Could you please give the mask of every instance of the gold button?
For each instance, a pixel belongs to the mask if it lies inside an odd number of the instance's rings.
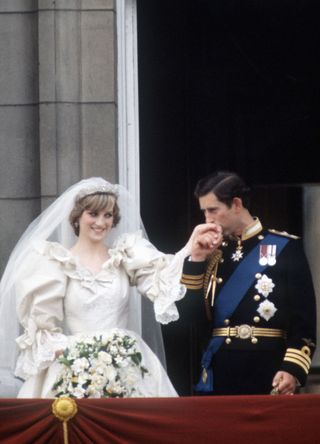
[[[251,340],[252,343],[255,344],[259,341],[258,340],[256,337],[253,337]]]
[[[262,277],[261,273],[258,273],[255,275],[256,279],[260,279]]]
[[[220,276],[218,279],[217,277],[217,283],[219,284],[223,282],[223,280]]]
[[[301,350],[302,352],[303,353],[307,355],[307,356],[311,356],[311,351],[309,347],[307,346],[303,346]]]
[[[229,319],[225,319],[224,321],[224,325],[229,325],[230,321]]]
[[[255,316],[253,319],[255,323],[256,323],[260,322],[260,317],[259,316]]]
[[[222,245],[224,247],[228,246],[228,244],[225,240],[224,242],[223,240]]]
[[[256,301],[260,301],[261,298],[260,295],[259,296],[258,294],[254,296],[254,300]]]
[[[226,344],[230,344],[231,342],[231,338],[227,337],[229,338],[226,338],[225,342]]]
[[[220,263],[223,263],[224,262],[224,258],[221,258],[220,261]]]
[[[263,235],[259,235],[258,238],[259,240],[263,240],[264,238],[264,236]]]

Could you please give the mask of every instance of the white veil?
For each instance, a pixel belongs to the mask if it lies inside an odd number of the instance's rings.
[[[0,386],[12,387],[12,393],[17,389],[19,382],[13,375],[17,354],[15,340],[21,333],[16,313],[15,279],[28,256],[34,244],[41,240],[57,241],[69,249],[77,240],[69,221],[69,215],[74,205],[75,199],[79,194],[90,194],[101,191],[114,193],[118,196],[117,200],[120,210],[121,220],[108,236],[107,241],[110,246],[118,236],[124,233],[133,232],[141,229],[146,237],[139,210],[127,190],[122,185],[114,185],[99,177],[85,179],[71,186],[32,222],[18,241],[10,256],[0,283]],[[165,367],[165,356],[160,324],[155,321],[152,304],[145,298],[141,298],[135,287],[131,287],[129,314],[129,324],[128,328],[139,333],[157,355]]]

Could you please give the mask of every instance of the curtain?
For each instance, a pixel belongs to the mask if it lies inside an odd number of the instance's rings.
[[[7,443],[40,444],[63,443],[76,444],[80,443],[109,444],[154,444],[175,443],[187,444],[202,443],[245,444],[249,443],[270,444],[284,444],[295,442],[306,444],[320,442],[320,429],[317,425],[320,407],[320,395],[307,394],[291,396],[244,396],[210,397],[106,399],[82,399],[76,401],[77,413],[64,425],[68,433],[64,433],[63,421],[59,420],[52,411],[53,400],[34,399],[30,400],[16,399],[0,399],[0,442]]]

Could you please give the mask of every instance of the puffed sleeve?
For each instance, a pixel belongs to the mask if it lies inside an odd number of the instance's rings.
[[[63,320],[63,300],[66,289],[66,278],[58,262],[48,254],[49,243],[37,246],[32,252],[25,267],[19,274],[16,286],[16,302],[18,319],[24,329],[24,333],[16,339],[20,351],[15,372],[16,376],[26,379],[38,373],[49,366],[55,358],[55,352],[65,347],[68,339],[62,333],[61,324]]]
[[[180,300],[185,295],[186,289],[180,282],[183,265],[184,260],[187,254],[187,249],[184,248],[174,255],[169,254],[165,254],[157,250],[148,240],[143,237],[141,232],[122,235],[117,243],[114,250],[110,250],[110,255],[116,255],[124,268],[129,277],[131,285],[135,285],[140,293],[150,299],[153,303],[156,320],[164,324],[177,320],[179,315],[174,301]]]

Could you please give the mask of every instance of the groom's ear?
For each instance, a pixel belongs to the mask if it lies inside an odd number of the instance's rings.
[[[232,201],[232,205],[236,211],[240,211],[243,208],[242,199],[238,197],[234,197]]]

